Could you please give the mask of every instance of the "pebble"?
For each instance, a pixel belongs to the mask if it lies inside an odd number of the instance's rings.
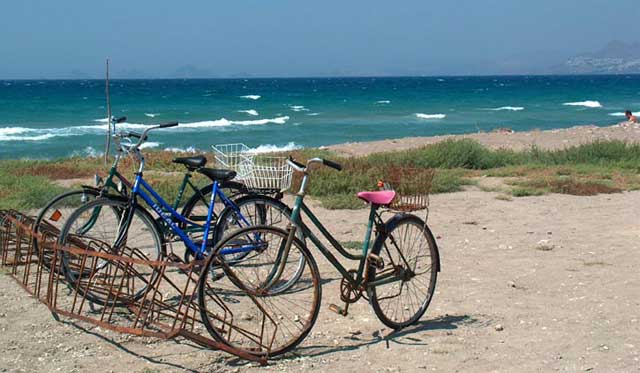
[[[500,324],[496,324],[498,325],[494,325],[496,326],[494,327],[496,331],[503,331],[504,329],[504,327]]]
[[[507,284],[509,287],[516,288],[516,286],[515,282],[510,280],[510,281],[507,282]]]

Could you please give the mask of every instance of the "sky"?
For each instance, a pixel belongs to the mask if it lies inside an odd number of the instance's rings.
[[[219,1],[114,0],[102,1],[72,0],[5,0],[0,3],[0,79],[99,78],[103,76],[105,58],[110,57],[114,77],[133,78],[168,77],[258,77],[404,75],[458,75],[532,73],[543,72],[546,67],[574,55],[599,49],[612,40],[635,42],[640,18],[639,0],[407,0],[396,1],[326,0],[249,0]]]

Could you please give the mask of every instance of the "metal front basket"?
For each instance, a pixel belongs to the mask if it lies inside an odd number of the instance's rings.
[[[221,168],[232,170],[239,173],[239,165],[242,163],[253,160],[255,154],[250,152],[250,148],[244,144],[240,143],[236,143],[234,144],[221,144],[212,146],[217,165]]]
[[[287,158],[282,156],[277,156],[255,155],[251,160],[247,159],[239,165],[238,175],[242,179],[249,189],[262,190],[271,190],[284,191],[289,189],[291,185],[293,170],[286,162]]]
[[[390,209],[398,211],[407,212],[427,209],[429,205],[429,196],[435,171],[434,169],[416,168],[401,167],[390,169],[387,173],[384,183],[385,189],[390,189],[396,191],[396,196],[389,206]]]

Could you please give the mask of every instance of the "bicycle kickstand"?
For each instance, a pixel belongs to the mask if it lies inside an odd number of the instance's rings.
[[[335,304],[330,304],[329,307],[330,310],[342,316],[345,316],[345,318],[348,314],[348,310],[350,303],[346,302],[345,303],[345,307],[343,308]]]

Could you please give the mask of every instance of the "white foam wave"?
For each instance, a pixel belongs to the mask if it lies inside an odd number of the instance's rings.
[[[75,135],[66,128],[42,129],[38,129],[18,127],[7,127],[5,128],[0,128],[0,141],[41,141],[60,136],[72,136]]]
[[[521,111],[525,109],[524,107],[505,106],[502,107],[485,109],[487,110],[494,111]]]
[[[23,136],[8,136],[0,135],[0,141],[41,141],[49,139],[57,136],[53,134],[41,134],[43,135]]]
[[[95,119],[92,121],[102,123],[107,123],[109,122],[109,118],[104,118],[100,119]]]
[[[591,108],[601,108],[602,106],[600,102],[591,100],[586,100],[588,101],[574,102],[569,102],[562,104],[565,106],[579,106]]]
[[[252,109],[248,109],[250,110],[238,110],[238,112],[243,113],[245,113],[252,116],[258,116],[259,114],[256,110]]]
[[[226,118],[222,118],[217,120],[209,121],[205,121],[186,123],[180,123],[180,127],[185,128],[194,128],[217,127],[221,127],[233,125],[262,125],[271,123],[276,124],[285,124],[290,118],[287,116],[280,117],[268,119],[246,120],[227,120]]]
[[[245,95],[243,96],[239,96],[242,98],[254,100],[257,100],[261,98],[261,96],[259,95]]]
[[[29,128],[17,127],[6,127],[4,128],[0,128],[0,136],[7,135],[13,135],[28,132],[33,130]]]
[[[60,137],[77,136],[89,134],[98,134],[102,135],[108,128],[108,124],[101,124],[77,126],[60,128],[51,128],[39,129],[19,127],[10,127],[0,128],[0,141],[41,141],[56,137]],[[251,120],[230,120],[223,118],[216,120],[184,123],[180,123],[180,127],[174,127],[164,131],[178,131],[182,128],[197,128],[222,127],[235,125],[244,126],[272,124],[284,124],[290,119],[289,115],[280,117]],[[149,125],[137,123],[131,123],[125,122],[117,125],[117,130],[139,130],[148,128]],[[154,143],[153,148],[160,144]],[[146,147],[152,147],[150,144]]]
[[[290,109],[295,112],[308,111],[310,110],[301,105],[290,105]]]
[[[116,125],[117,130],[124,129],[144,129],[150,126],[145,124],[135,123],[123,122],[125,123],[120,123]],[[88,131],[95,130],[99,130],[106,131],[109,125],[107,124],[103,124],[101,125],[86,125],[82,126],[68,127],[68,129],[73,129],[90,130]]]
[[[151,118],[156,118],[154,117],[161,115],[157,113],[144,113],[144,115]]]
[[[308,116],[317,116],[321,114],[317,112],[315,112],[306,114]]]
[[[176,147],[168,147],[163,150],[176,153],[196,153],[197,151],[197,149],[195,147],[191,146],[184,149]]]
[[[392,102],[389,100],[380,100],[375,102],[378,104],[389,104]]]
[[[423,119],[442,119],[446,118],[446,114],[431,114],[417,113],[414,115],[418,118]]]
[[[146,142],[142,144],[141,143],[140,149],[155,148],[159,146],[161,144],[157,142]]]
[[[258,154],[262,153],[283,152],[290,151],[301,148],[301,146],[297,145],[293,142],[289,142],[289,143],[283,146],[272,145],[272,144],[261,145],[255,148],[248,150],[248,152]]]

